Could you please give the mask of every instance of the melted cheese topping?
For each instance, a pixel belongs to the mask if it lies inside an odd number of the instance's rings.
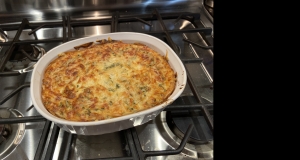
[[[167,59],[145,45],[139,44],[129,44],[118,41],[114,41],[109,38],[109,40],[102,40],[100,43],[87,48],[66,52],[59,55],[58,58],[49,64],[45,71],[42,87],[42,100],[45,107],[51,114],[64,119],[74,121],[93,121],[102,120],[125,115],[141,111],[153,107],[162,103],[169,97],[175,88],[176,76],[174,72],[168,64]]]

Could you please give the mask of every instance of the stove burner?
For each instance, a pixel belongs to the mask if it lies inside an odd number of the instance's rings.
[[[193,139],[193,137],[196,137],[193,132],[196,132],[192,131],[190,138],[183,149],[181,154],[185,155],[185,156],[193,158],[204,158],[207,160],[212,160],[213,158],[213,141],[212,139],[205,143],[197,140]],[[173,132],[171,127],[175,125],[168,124],[171,122],[172,117],[169,116],[171,112],[167,111],[162,111],[159,116],[158,115],[155,119],[155,125],[156,123],[158,130],[159,128],[159,133],[163,133],[161,135],[166,142],[171,146],[174,148],[178,147],[182,139],[177,135]],[[197,124],[195,124],[193,131],[195,128]],[[190,123],[189,123],[185,126],[189,126]],[[173,118],[173,120],[175,116],[173,114]],[[185,132],[187,130],[184,130],[184,134]],[[182,113],[181,111],[181,115],[182,117]]]
[[[13,52],[14,52],[5,66],[7,70],[16,71],[32,66],[37,62],[35,62],[31,61],[27,56],[22,53],[23,52],[25,52],[30,56],[35,59],[39,59],[40,58],[46,53],[44,49],[42,47],[35,45],[21,45],[17,47],[16,48]]]
[[[9,125],[5,124],[0,124],[0,144],[6,140],[7,140],[7,139],[10,135],[11,131],[11,127]],[[1,120],[1,116],[0,118]]]
[[[23,61],[27,59],[27,57],[22,53],[22,49],[23,50],[28,53],[28,54],[34,58],[37,58],[39,54],[39,49],[38,51],[37,47],[30,45],[22,45],[18,47],[17,46],[14,52],[16,54],[14,54],[10,57],[9,61],[14,62]]]
[[[199,123],[197,124],[195,125],[201,125],[200,123],[202,122],[206,123],[204,118],[203,116],[201,117],[198,113],[194,112],[190,114],[189,111],[183,111],[185,112],[179,111],[171,111],[166,113],[166,117],[167,123],[170,128],[175,135],[181,139],[183,139],[185,133],[190,123]],[[198,131],[197,130],[194,126],[194,128],[188,140],[188,143],[193,144],[206,144],[207,142],[206,138],[204,137],[208,137],[206,133],[205,135],[202,130]],[[209,137],[209,140],[212,140],[212,137]],[[211,136],[211,133],[207,133],[210,134]],[[202,120],[199,119],[203,118],[202,119]]]
[[[24,136],[25,132],[25,123],[13,123],[13,124],[6,125],[8,124],[0,124],[0,159],[4,159],[12,153],[21,142]],[[24,117],[21,112],[17,111],[19,110],[11,109],[0,109],[0,118],[19,117]]]

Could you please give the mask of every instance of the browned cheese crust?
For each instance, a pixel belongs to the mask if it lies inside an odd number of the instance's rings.
[[[51,62],[45,71],[42,86],[42,100],[45,107],[51,114],[64,119],[74,121],[94,121],[112,118],[130,114],[151,108],[164,102],[171,95],[174,90],[176,82],[176,75],[168,63],[167,58],[162,56],[152,49],[143,44],[129,44],[119,41],[109,40],[103,40],[99,43],[79,50],[65,52],[59,55],[58,58]]]

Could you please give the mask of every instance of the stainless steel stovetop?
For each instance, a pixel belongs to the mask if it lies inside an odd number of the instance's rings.
[[[8,160],[21,159],[70,159],[68,160],[109,158],[124,159],[189,159],[212,160],[213,156],[213,44],[213,19],[203,5],[203,1],[173,1],[169,0],[161,1],[91,1],[80,2],[57,1],[0,1],[0,157]],[[159,38],[171,46],[184,63],[186,68],[189,73],[188,84],[183,93],[173,104],[169,106],[153,120],[140,126],[118,132],[101,135],[89,136],[73,135],[59,129],[56,125],[40,116],[32,105],[30,94],[31,67],[41,56],[54,47],[64,42],[79,38],[111,32],[138,32],[150,34]],[[178,147],[183,141],[188,141],[183,149],[174,155],[167,155]],[[8,50],[13,50],[12,54],[7,58]],[[26,18],[30,24],[21,26],[26,23]],[[194,129],[189,130],[190,123]],[[185,135],[190,135],[184,140]]]

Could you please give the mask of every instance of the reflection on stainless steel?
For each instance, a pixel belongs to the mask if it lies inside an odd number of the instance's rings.
[[[119,157],[126,156],[125,149],[126,147],[123,139],[120,138],[124,135],[121,135],[122,132],[115,132],[113,133],[100,135],[84,136],[78,135],[73,145],[72,151],[70,156],[70,160],[76,160],[80,158],[85,159],[99,158],[112,157]]]
[[[58,38],[62,37],[62,28],[45,28],[41,29],[36,32],[37,38],[41,40],[44,39],[54,38]]]
[[[121,12],[127,12],[132,11],[136,14],[142,13],[150,9],[156,8],[168,11],[174,11],[175,9],[179,11],[187,8],[191,11],[198,12],[200,4],[202,0],[161,0],[157,1],[151,0],[120,0],[116,1],[106,0],[93,0],[81,1],[77,0],[73,1],[61,1],[43,0],[41,1],[34,1],[30,2],[26,1],[0,1],[0,10],[2,18],[0,21],[0,25],[3,21],[7,23],[10,22],[20,22],[23,18],[27,18],[31,21],[53,20],[60,19],[63,15],[82,16],[87,16],[90,18],[109,15],[112,13],[110,12],[118,10]]]
[[[21,123],[19,124],[10,124],[11,132],[9,137],[7,137],[7,139],[0,144],[0,159],[3,159],[11,154],[16,148],[20,143],[24,136],[25,132],[25,124]],[[7,109],[2,109],[0,118],[1,117],[5,118],[12,117],[23,117],[22,113],[14,109],[10,109],[6,110]]]
[[[62,28],[44,28],[37,31],[36,32],[37,38],[40,40],[52,38],[58,38],[62,37]],[[24,29],[21,34],[19,39],[22,40],[33,40],[35,39],[34,34],[29,35],[28,33],[32,30],[28,29]],[[8,37],[8,41],[12,41],[17,31],[6,31]]]
[[[62,130],[60,130],[56,144],[55,150],[53,154],[53,159],[58,159],[58,158],[60,151],[64,150],[66,148],[62,148],[65,146],[62,146],[62,143],[65,133],[67,133]]]
[[[87,36],[100,35],[105,33],[109,33],[111,32],[111,28],[110,25],[103,25],[99,26],[90,26],[82,28],[80,27],[73,28],[74,38],[89,37]]]
[[[167,7],[178,6],[182,5],[186,7],[190,6],[194,6],[200,2],[196,0],[161,0],[157,1],[151,0],[120,0],[116,1],[108,0],[90,0],[82,1],[76,0],[70,1],[66,0],[58,1],[47,0],[39,1],[32,0],[30,1],[0,1],[0,12],[18,12],[22,13],[28,12],[33,15],[47,13],[64,12],[94,10],[96,9],[101,10],[106,9],[104,10],[119,9],[130,9],[144,7],[144,8],[151,7]]]
[[[24,29],[26,30],[23,30],[21,34],[19,39],[22,40],[33,40],[35,39],[34,35],[28,35],[28,33],[32,30],[28,29]],[[8,40],[9,42],[13,40],[14,37],[17,32],[18,31],[14,30],[12,31],[5,31],[8,37]]]

